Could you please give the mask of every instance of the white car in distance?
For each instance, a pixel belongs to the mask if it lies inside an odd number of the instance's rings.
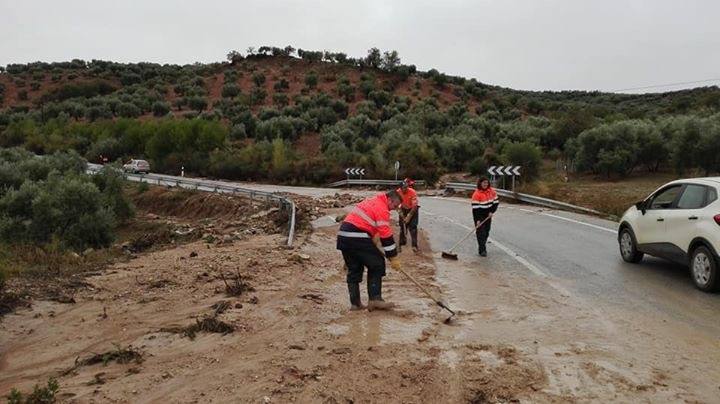
[[[620,222],[618,237],[621,256],[626,262],[639,263],[645,254],[666,259],[688,266],[695,285],[703,291],[711,292],[720,288],[720,256],[720,202],[717,197],[720,192],[720,176],[707,178],[681,179],[665,184],[645,199],[637,203],[625,212]]]
[[[136,159],[132,159],[127,163],[123,165],[123,171],[131,173],[143,173],[147,174],[150,170],[150,164],[145,160]]]

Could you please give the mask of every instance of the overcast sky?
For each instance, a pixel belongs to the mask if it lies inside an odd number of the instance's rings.
[[[310,1],[232,0],[173,1],[167,0],[25,0],[0,0],[0,65],[38,61],[63,61],[75,58],[136,62],[183,63],[222,61],[229,50],[237,49],[244,53],[248,46],[271,45],[283,47],[288,44],[305,49],[343,51],[352,56],[364,56],[370,47],[399,51],[403,63],[416,65],[421,70],[437,69],[449,74],[475,78],[486,83],[531,90],[557,90],[572,89],[612,91],[638,87],[705,80],[699,83],[635,90],[627,92],[659,91],[705,85],[720,85],[720,0],[608,0],[598,1],[568,0],[397,0],[314,0]]]

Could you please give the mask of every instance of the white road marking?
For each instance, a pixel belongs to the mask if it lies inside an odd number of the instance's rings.
[[[614,234],[618,231],[604,227],[568,218],[557,215],[547,213],[543,212],[539,212],[528,209],[508,207],[505,208],[519,210],[535,214],[542,215],[562,220],[582,225],[609,232]]]
[[[586,226],[615,234],[618,232],[616,230],[593,224],[548,213],[522,208],[518,208],[510,206],[503,206],[502,210],[503,209],[519,210],[530,213],[535,214],[546,216],[566,221],[577,224]],[[452,198],[442,197],[431,197],[429,198],[449,201],[466,204],[469,206],[469,204],[465,201]]]
[[[550,276],[544,271],[521,256],[505,245],[490,237],[489,241],[526,268],[534,274],[540,277],[546,278]],[[435,216],[443,219],[468,231],[470,231],[472,228],[456,221],[449,217],[433,213],[424,208],[423,212],[431,216]]]

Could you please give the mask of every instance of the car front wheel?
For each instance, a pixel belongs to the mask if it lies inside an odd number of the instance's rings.
[[[700,289],[704,291],[709,292],[716,290],[720,284],[718,280],[718,270],[717,263],[713,254],[706,246],[699,246],[693,250],[690,261],[690,268],[694,283]]]
[[[631,263],[637,263],[641,261],[644,255],[643,253],[637,250],[637,248],[634,236],[631,231],[627,228],[623,228],[620,233],[619,240],[619,246],[622,257],[624,261]]]

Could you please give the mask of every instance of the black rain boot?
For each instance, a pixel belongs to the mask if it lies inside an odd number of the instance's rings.
[[[361,302],[360,291],[359,283],[348,283],[348,288],[350,299],[351,306],[351,310],[359,310],[364,308]]]
[[[414,252],[418,252],[419,251],[418,244],[418,234],[417,228],[409,229],[410,233],[412,242],[412,248]]]
[[[388,310],[392,309],[395,305],[389,302],[385,302],[382,298],[381,289],[382,291],[382,277],[379,276],[377,277],[368,278],[368,294],[369,298],[368,307],[368,311],[379,310]]]

